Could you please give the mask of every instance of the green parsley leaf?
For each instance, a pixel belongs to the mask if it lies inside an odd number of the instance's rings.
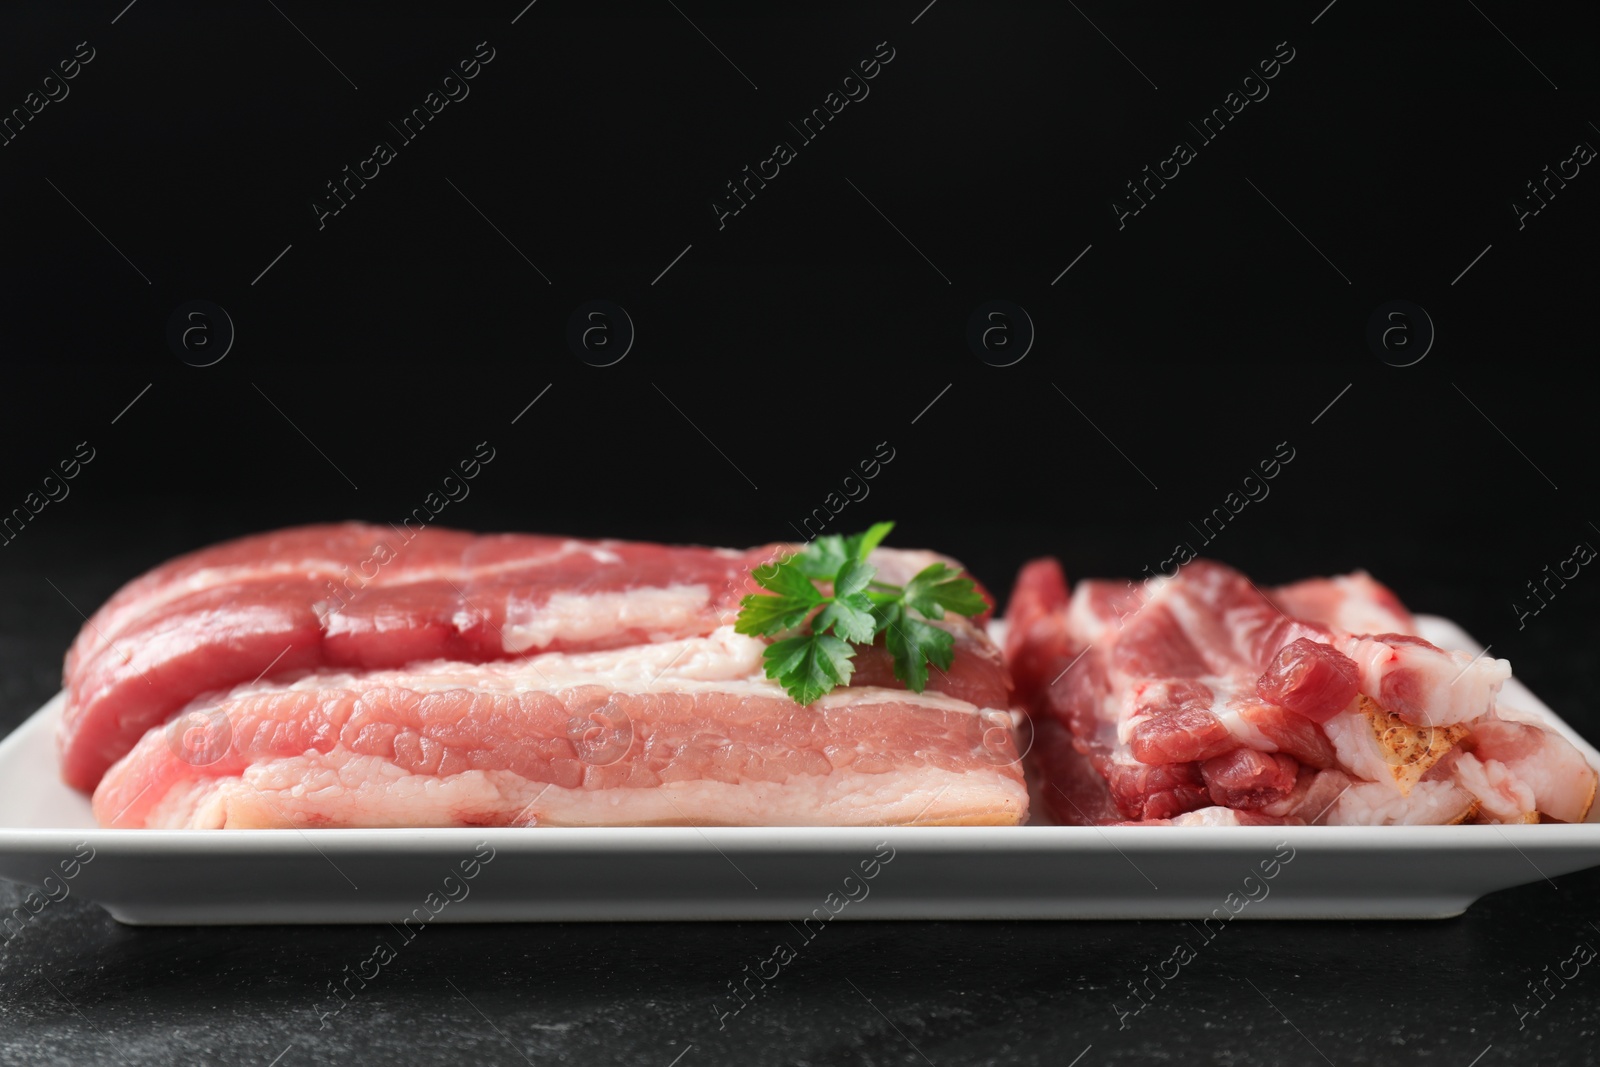
[[[798,556],[789,556],[771,565],[756,568],[752,575],[759,585],[778,594],[807,600],[813,604],[821,603],[823,598],[801,567]]]
[[[897,624],[904,616],[904,606],[900,598],[896,597],[891,599],[875,603],[873,609],[876,633],[883,633],[892,624]]]
[[[948,670],[953,660],[954,638],[950,633],[932,624],[908,616],[902,609],[895,605],[895,610],[885,617],[885,643],[893,658],[894,674],[913,692],[921,692],[926,688],[929,662],[941,670]]]
[[[821,580],[831,580],[849,560],[865,560],[870,552],[878,546],[893,528],[894,522],[881,522],[875,524],[866,531],[848,537],[834,534],[817,537],[800,553],[799,567],[807,576]]]
[[[833,580],[834,596],[844,596],[864,592],[878,571],[876,567],[859,559],[851,559],[840,568]]]
[[[765,671],[768,677],[777,679],[796,703],[803,705],[811,704],[836,686],[847,684],[853,672],[853,651],[845,641],[828,634],[808,634],[788,638],[775,642],[764,651]]]
[[[891,521],[876,523],[865,532],[846,538],[844,542],[844,549],[847,555],[856,559],[864,560],[870,552],[878,546],[893,528],[895,524]]]
[[[774,636],[800,626],[816,605],[815,601],[790,596],[772,595],[747,595],[741,601],[741,609],[735,621],[735,632],[753,636]]]
[[[766,676],[778,680],[796,703],[808,705],[853,677],[855,646],[870,644],[882,633],[893,660],[894,675],[915,692],[925,689],[930,665],[946,671],[953,663],[954,635],[929,621],[943,618],[946,610],[973,617],[989,607],[970,578],[942,562],[927,566],[903,587],[877,581],[877,568],[865,560],[895,526],[883,521],[858,534],[819,536],[800,552],[754,570],[754,578],[768,593],[743,597],[735,628],[741,634],[776,638],[764,653]],[[818,584],[830,589],[825,596]]]
[[[870,599],[862,593],[853,593],[843,596],[838,596],[818,613],[812,622],[812,632],[819,633],[831,628],[835,634],[847,641],[855,643],[871,643],[877,632],[876,621],[872,611],[873,605]]]
[[[811,611],[825,599],[810,580],[801,572],[795,562],[796,557],[791,556],[756,568],[752,573],[757,583],[777,595],[748,595],[741,600],[741,610],[735,622],[736,632],[749,635],[775,636],[800,626]]]
[[[962,577],[960,572],[941,562],[936,562],[923,569],[905,586],[904,599],[906,606],[930,619],[942,619],[946,608],[966,617],[981,614],[988,606],[971,579]]]
[[[848,558],[844,538],[839,534],[821,536],[812,541],[797,557],[797,567],[809,577],[821,580],[831,580]]]

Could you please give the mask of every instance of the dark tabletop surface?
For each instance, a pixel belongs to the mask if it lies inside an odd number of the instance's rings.
[[[499,455],[440,525],[733,544],[785,539],[810,516],[843,533],[894,517],[896,544],[947,550],[1002,596],[1022,561],[1054,553],[1074,576],[1148,574],[1285,442],[1295,461],[1201,549],[1266,583],[1367,567],[1416,609],[1457,619],[1586,737],[1599,738],[1600,577],[1529,588],[1599,534],[1591,366],[1600,182],[1578,148],[1600,143],[1592,37],[1567,13],[1488,0],[1397,8],[1362,0],[1284,4],[928,3],[766,5],[695,3],[313,4],[109,0],[86,5],[8,4],[0,22],[0,522],[27,509],[0,537],[0,728],[9,730],[57,690],[61,657],[88,612],[150,565],[218,539],[303,521],[403,519],[483,440]],[[1234,923],[1135,1017],[1127,985],[1169,954],[1187,927],[1172,922],[837,924],[736,1018],[718,1019],[728,981],[788,929],[770,924],[433,926],[334,1018],[319,1015],[327,984],[373,951],[372,928],[129,928],[70,896],[0,943],[0,1064],[826,1064],[1490,1064],[1599,1061],[1600,975],[1551,978],[1585,944],[1600,944],[1599,870],[1529,882],[1437,923]],[[594,298],[627,308],[637,341],[619,363],[567,335]],[[998,298],[1020,345],[1023,307],[1037,334],[1024,359],[968,338],[973,317]],[[773,156],[779,140],[797,153],[734,214],[728,184]],[[884,442],[896,453],[863,502],[840,506],[848,475]],[[378,140],[396,155],[339,207],[328,184],[372,157]],[[64,497],[46,477],[82,443],[95,451]],[[410,138],[395,127],[436,88],[454,95]],[[793,126],[821,106],[838,110],[814,138]],[[469,92],[444,74],[482,53]],[[890,52],[865,88],[845,75]],[[179,312],[209,302],[193,338]],[[0,882],[0,914],[25,891]],[[1197,129],[1221,107],[1222,133]]]

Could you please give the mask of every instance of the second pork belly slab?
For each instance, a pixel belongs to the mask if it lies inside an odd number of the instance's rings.
[[[109,772],[94,795],[95,814],[104,826],[158,828],[461,826],[1018,824],[1026,817],[1027,801],[1006,686],[989,686],[986,702],[875,686],[843,687],[806,708],[793,703],[762,671],[763,642],[722,627],[705,637],[585,654],[552,653],[507,663],[473,664],[439,661],[392,671],[310,674],[291,683],[244,685],[223,699],[195,704],[169,728],[154,728]],[[958,644],[957,667],[983,650]]]

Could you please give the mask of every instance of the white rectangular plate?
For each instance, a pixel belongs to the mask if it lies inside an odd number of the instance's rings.
[[[108,830],[95,827],[87,798],[60,783],[54,739],[62,698],[57,696],[0,744],[0,876],[100,903],[119,921],[142,924],[306,923],[470,921],[713,919],[824,921],[831,919],[1304,918],[1438,918],[1456,915],[1486,893],[1600,864],[1600,812],[1583,825],[1392,827],[1024,827],[746,828],[710,827],[178,831]],[[1600,754],[1514,678],[1503,690],[1509,704],[1541,714],[1599,767]],[[1422,617],[1419,632],[1444,648],[1482,648],[1447,619]]]

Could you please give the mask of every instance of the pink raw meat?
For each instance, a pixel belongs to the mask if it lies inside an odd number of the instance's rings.
[[[1210,803],[1211,794],[1198,766],[1243,746],[1325,766],[1332,762],[1332,749],[1315,724],[1261,698],[1256,684],[1269,658],[1295,639],[1327,637],[1323,627],[1287,618],[1241,574],[1207,560],[1190,563],[1175,580],[1153,582],[1132,593],[1114,583],[1085,581],[1069,599],[1061,569],[1052,561],[1038,561],[1024,568],[1012,601],[1023,608],[1023,625],[1008,630],[1008,658],[1023,701],[1063,720],[1079,748],[1095,760],[1121,810],[1130,818],[1164,818]]]
[[[64,673],[67,702],[60,732],[63,778],[85,791],[142,736],[199,696],[262,678],[270,680],[327,668],[383,669],[439,658],[478,663],[552,651],[597,650],[704,635],[733,620],[741,596],[757,590],[749,571],[785,551],[785,545],[736,550],[521,535],[479,535],[435,528],[412,530],[349,523],[298,528],[243,538],[174,559],[123,587],[87,622],[67,656]],[[968,627],[957,627],[958,659],[949,672],[933,672],[929,688],[985,703],[1007,677],[997,654]],[[881,549],[873,558],[890,580],[902,580],[938,555]],[[858,666],[864,683],[896,687],[885,651],[865,651]]]
[[[154,728],[105,775],[93,798],[101,825],[123,827],[247,828],[252,827],[459,826],[1016,824],[1026,816],[1027,798],[1011,716],[1005,704],[984,708],[944,695],[875,687],[841,687],[808,708],[794,704],[761,669],[765,642],[722,628],[704,637],[589,653],[548,653],[512,662],[474,664],[439,660],[389,671],[318,672],[286,684],[248,683],[225,697],[197,701],[167,728]]]
[[[1416,629],[1415,619],[1395,593],[1362,570],[1351,574],[1325,578],[1311,578],[1272,589],[1268,595],[1286,614],[1305,621],[1352,633],[1396,632],[1413,633]]]
[[[1260,809],[1289,796],[1294,790],[1299,770],[1299,763],[1291,757],[1280,753],[1270,754],[1247,748],[1239,747],[1224,755],[1205,761],[1201,766],[1201,772],[1213,804],[1240,809]]]
[[[1419,637],[1385,632],[1374,636],[1343,635],[1337,645],[1358,667],[1361,691],[1406,721],[1426,726],[1444,726],[1479,718],[1492,711],[1498,691],[1511,672],[1509,661],[1475,656],[1462,651],[1447,652]]]
[[[1106,822],[1084,775],[1100,778],[1106,802],[1129,821],[1226,824],[1223,815],[1185,816],[1184,812],[1240,812],[1271,819],[1355,823],[1525,821],[1536,814],[1572,822],[1585,816],[1595,794],[1596,776],[1575,747],[1545,725],[1497,707],[1497,693],[1510,672],[1507,662],[1444,649],[1395,628],[1411,629],[1414,620],[1394,594],[1364,573],[1297,583],[1264,593],[1242,573],[1203,559],[1141,584],[1083,580],[1069,596],[1062,568],[1051,559],[1024,567],[1012,596],[1005,651],[1022,699],[1036,719],[1054,724],[1035,758],[1049,786],[1043,794],[1058,818],[1064,814],[1052,795],[1072,797],[1091,815],[1071,821]]]
[[[1321,722],[1346,709],[1359,693],[1359,671],[1354,661],[1328,644],[1300,638],[1282,647],[1272,659],[1266,672],[1257,681],[1257,691],[1262,699],[1312,721]]]

